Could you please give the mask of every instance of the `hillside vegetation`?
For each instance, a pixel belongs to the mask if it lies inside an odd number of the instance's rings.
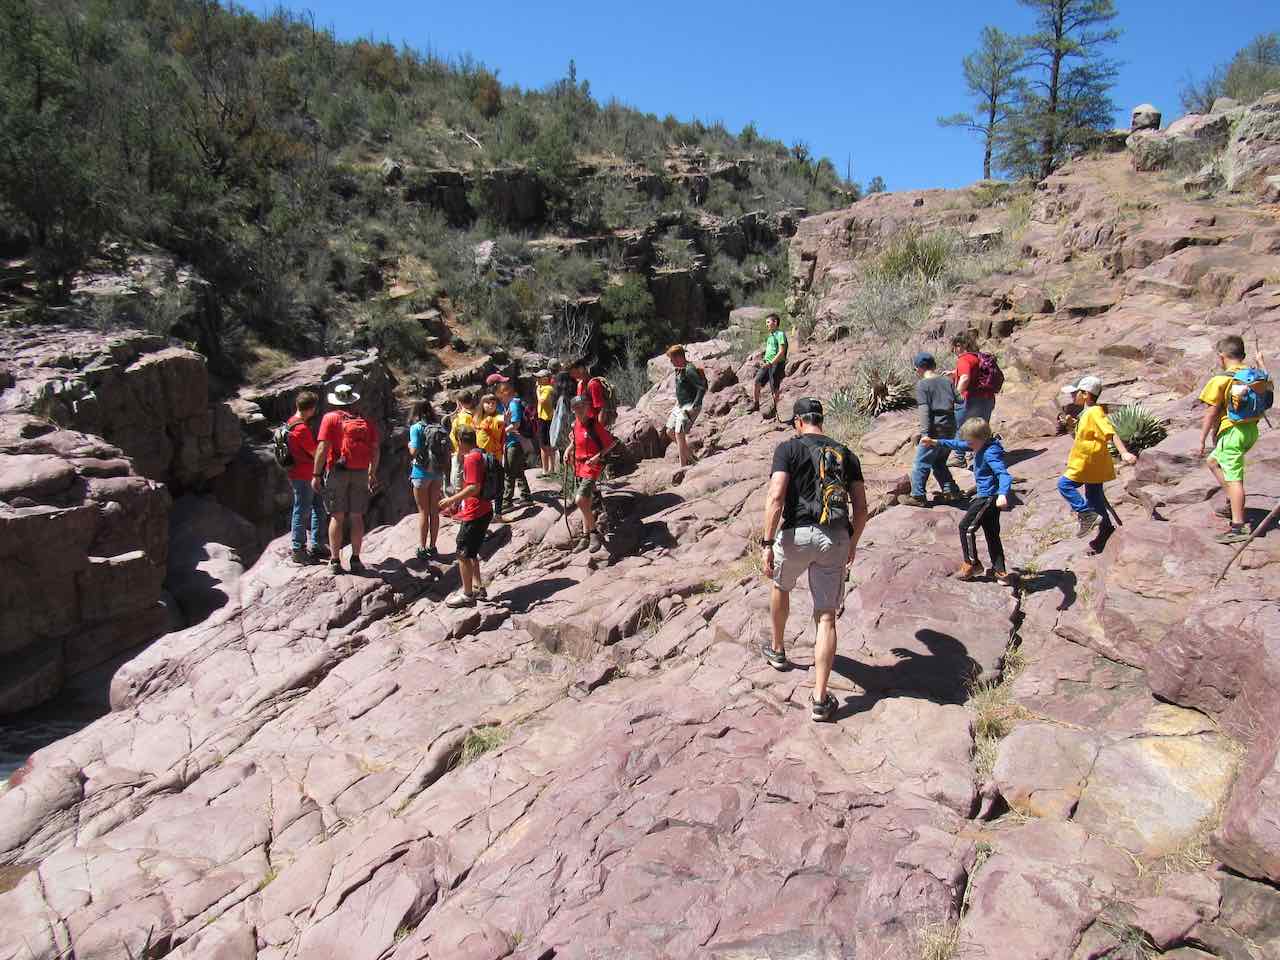
[[[364,40],[343,43],[305,17],[282,11],[266,18],[206,0],[0,0],[0,221],[0,250],[11,259],[3,283],[27,316],[75,301],[77,272],[151,248],[174,258],[166,280],[94,308],[106,324],[117,313],[193,340],[225,374],[237,372],[259,344],[299,354],[374,342],[408,365],[429,359],[431,342],[422,314],[436,306],[471,332],[499,339],[556,339],[538,325],[632,273],[650,287],[656,273],[691,272],[700,306],[683,312],[714,319],[751,293],[779,285],[785,272],[779,241],[800,214],[847,204],[861,192],[805,147],[762,138],[751,124],[734,136],[721,125],[644,114],[614,101],[599,103],[570,63],[565,77],[538,91],[502,85],[496,72],[468,58],[450,59]],[[611,320],[616,335],[602,347],[619,354],[640,320],[663,315],[663,290],[653,303],[634,290],[626,323],[592,310],[596,327]]]

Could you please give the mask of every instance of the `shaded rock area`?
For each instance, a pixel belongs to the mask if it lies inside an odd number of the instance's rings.
[[[483,550],[488,600],[454,611],[439,602],[458,583],[451,567],[413,562],[417,522],[409,517],[370,534],[362,577],[288,565],[286,539],[272,541],[207,620],[161,638],[114,673],[111,714],[33,755],[0,795],[0,863],[19,868],[0,900],[0,957],[367,958],[911,958],[942,941],[956,958],[1008,960],[1157,956],[1269,960],[1280,942],[1280,726],[1275,585],[1280,533],[1259,537],[1216,591],[1210,586],[1234,548],[1216,543],[1218,493],[1197,452],[1198,394],[1222,332],[1256,329],[1264,345],[1280,332],[1280,241],[1255,208],[1188,202],[1178,185],[1115,156],[1074,162],[1040,185],[1023,235],[1024,263],[956,290],[934,319],[987,325],[1008,376],[994,415],[1017,480],[1003,532],[1020,586],[957,582],[959,508],[892,505],[911,457],[909,416],[887,414],[857,443],[874,512],[851,568],[831,689],[840,701],[835,724],[809,722],[813,656],[810,593],[796,589],[786,639],[791,668],[775,672],[760,657],[770,618],[756,547],[771,453],[789,429],[747,411],[753,363],[738,364],[715,342],[689,347],[714,382],[691,438],[699,462],[676,470],[658,430],[669,407],[670,373],[618,423],[633,462],[605,488],[609,550],[572,552],[580,520],[559,514],[557,489],[537,481],[535,502],[493,533]],[[1054,424],[1061,384],[1097,370],[1110,403],[1139,400],[1168,421],[1168,436],[1108,487],[1122,525],[1097,556],[1087,556],[1055,487],[1071,443]],[[1000,211],[977,205],[973,190],[874,196],[843,212],[802,221],[792,251],[796,285],[833,324],[858,283],[859,259],[904,228],[956,223],[1001,228]],[[781,403],[846,387],[866,345],[850,335],[795,344]],[[1266,428],[1249,459],[1248,507],[1255,520],[1279,497],[1280,437]],[[239,401],[269,417],[291,388],[331,375],[318,369]],[[440,545],[450,555],[456,527],[446,523]]]

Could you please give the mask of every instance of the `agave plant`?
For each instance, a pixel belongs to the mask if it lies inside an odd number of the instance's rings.
[[[1133,453],[1155,446],[1167,436],[1166,423],[1138,403],[1132,403],[1108,412],[1109,417],[1118,436]]]
[[[904,358],[892,352],[877,352],[864,357],[857,366],[853,381],[848,391],[851,402],[858,411],[873,417],[887,411],[905,408],[914,404],[916,377]]]

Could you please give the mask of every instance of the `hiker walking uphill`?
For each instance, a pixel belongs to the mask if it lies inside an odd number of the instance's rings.
[[[948,446],[929,443],[929,440],[951,440],[955,435],[957,398],[951,381],[937,373],[935,356],[926,352],[916,354],[913,364],[920,379],[916,386],[916,401],[919,414],[919,440],[911,473],[911,497],[900,498],[899,503],[921,507],[927,506],[927,482],[931,473],[936,477],[941,492],[941,499],[955,502],[960,499],[961,494],[947,465]]]
[[[764,416],[766,420],[777,416],[781,384],[785,375],[789,351],[789,343],[785,333],[780,326],[780,318],[778,314],[772,313],[766,317],[767,335],[761,355],[761,364],[754,381],[753,401],[748,412],[757,412],[760,408],[760,395],[762,387],[768,386],[771,392],[773,405],[772,411]]]
[[[1246,364],[1244,340],[1232,334],[1219,340],[1216,346],[1219,364],[1223,372],[1210,379],[1197,399],[1208,406],[1202,424],[1199,453],[1203,458],[1209,437],[1215,437],[1214,446],[1207,459],[1207,465],[1227,495],[1228,507],[1219,516],[1229,521],[1228,530],[1216,538],[1222,544],[1247,541],[1251,532],[1245,517],[1245,491],[1244,480],[1246,455],[1258,440],[1259,421],[1274,404],[1274,386],[1267,371]]]
[[[322,501],[311,485],[318,442],[309,423],[317,411],[318,398],[315,393],[303,390],[296,399],[296,411],[277,436],[277,461],[286,467],[293,496],[291,519],[292,550],[291,557],[295,563],[302,564],[321,562],[329,556],[326,528],[327,518]],[[307,552],[307,521],[310,517],[311,551]]]
[[[1117,476],[1108,443],[1114,443],[1125,464],[1134,464],[1137,458],[1127,448],[1103,409],[1097,402],[1102,389],[1101,379],[1092,375],[1081,377],[1077,383],[1064,388],[1083,409],[1075,423],[1075,438],[1064,474],[1058,481],[1058,489],[1078,519],[1077,536],[1083,538],[1099,526],[1099,532],[1086,551],[1091,555],[1101,552],[1114,529],[1110,514],[1111,509],[1105,495],[1104,484]],[[1079,492],[1083,485],[1085,492],[1084,497]]]
[[[708,388],[705,374],[696,366],[688,362],[683,345],[673,345],[665,352],[674,367],[676,401],[666,424],[667,436],[677,444],[681,466],[688,466],[694,462],[688,443],[688,435],[701,412],[702,403]]]
[[[414,497],[419,513],[419,544],[416,554],[418,561],[438,560],[437,542],[440,522],[439,504],[444,480],[450,468],[451,446],[449,434],[437,419],[430,401],[420,400],[414,403],[411,413],[408,448],[412,458],[410,477]]]
[[[323,492],[329,519],[330,566],[333,572],[340,572],[344,522],[349,519],[351,539],[350,572],[363,571],[360,555],[365,529],[364,515],[368,508],[371,496],[377,485],[376,474],[380,456],[380,437],[377,427],[359,408],[360,396],[347,384],[337,386],[326,398],[333,409],[322,418],[314,462],[313,487],[316,492]]]
[[[944,439],[922,438],[921,444],[945,454],[947,450],[970,451],[974,457],[974,476],[978,491],[959,524],[963,563],[955,575],[962,580],[975,580],[985,572],[978,556],[976,536],[978,528],[983,529],[987,542],[993,577],[999,583],[1010,585],[1011,579],[1007,569],[1000,531],[1000,511],[1007,509],[1012,480],[1004,461],[1004,450],[998,438],[994,438],[987,420],[971,417],[960,429],[958,439]]]
[[[533,498],[526,474],[529,459],[533,454],[536,429],[536,418],[533,408],[517,394],[509,378],[501,377],[495,385],[499,402],[503,412],[504,432],[503,462],[504,482],[504,501],[509,507],[516,505],[515,493],[518,484],[523,504],[531,503]]]
[[[604,545],[598,530],[596,511],[593,502],[604,466],[604,460],[617,443],[616,438],[594,417],[590,402],[585,396],[577,396],[571,401],[575,419],[573,431],[574,441],[570,453],[573,461],[575,481],[573,495],[582,517],[587,546],[591,553],[598,552]]]
[[[964,330],[954,336],[951,344],[953,351],[958,354],[953,375],[955,387],[959,402],[955,412],[957,429],[969,418],[981,418],[992,424],[997,395],[1003,387],[1004,376],[993,354],[979,352],[976,334],[971,330]],[[953,465],[964,466],[969,461],[966,453],[957,452],[951,461]]]
[[[478,448],[476,433],[472,427],[464,427],[455,432],[462,464],[462,484],[459,490],[442,501],[442,507],[456,510],[455,516],[460,523],[456,539],[458,562],[461,584],[459,590],[446,598],[445,605],[451,608],[474,606],[478,599],[487,599],[482,577],[480,555],[493,514],[492,500],[500,480],[496,459]]]
[[[831,721],[838,704],[827,688],[836,650],[836,617],[843,604],[847,573],[868,517],[861,463],[848,448],[823,434],[823,407],[817,399],[802,398],[793,405],[792,422],[796,435],[775,449],[763,523],[763,571],[771,581],[771,642],[762,651],[767,662],[777,670],[787,666],[784,641],[791,594],[801,574],[807,572],[815,619],[815,683],[810,715],[814,721]]]

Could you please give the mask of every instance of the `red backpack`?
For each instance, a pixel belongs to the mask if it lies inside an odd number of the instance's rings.
[[[344,415],[342,422],[341,441],[339,449],[339,464],[348,470],[366,470],[373,461],[375,441],[373,427],[364,417],[352,415]]]
[[[994,395],[1001,391],[1004,381],[1004,375],[998,364],[996,357],[991,353],[977,353],[978,363],[974,373],[970,389],[974,389],[984,392],[988,392]]]

